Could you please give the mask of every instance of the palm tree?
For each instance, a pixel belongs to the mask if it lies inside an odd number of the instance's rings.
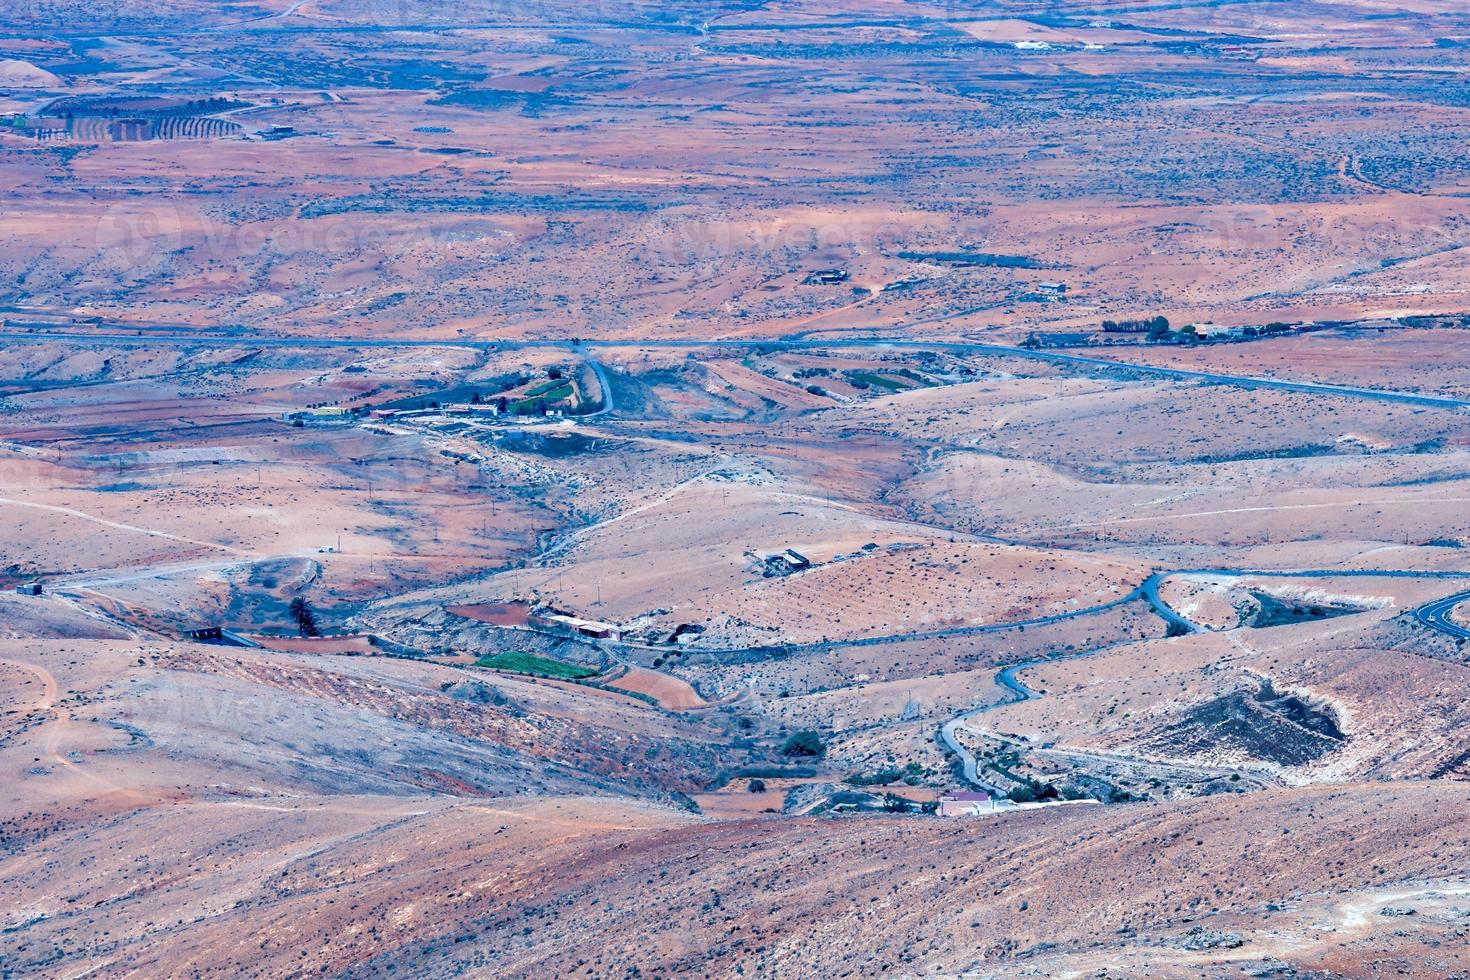
[[[297,624],[301,637],[318,637],[320,633],[311,607],[303,597],[299,596],[293,598],[289,606],[289,613]]]

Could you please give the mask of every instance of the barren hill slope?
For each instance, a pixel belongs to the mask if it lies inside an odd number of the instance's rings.
[[[505,803],[368,797],[182,803],[111,818],[57,839],[45,856],[26,850],[0,864],[0,894],[29,929],[7,937],[10,961],[32,975],[63,975],[79,969],[182,969],[202,976],[307,974],[517,977],[692,974],[799,976],[1045,975],[1214,976],[1268,968],[1285,977],[1320,969],[1344,976],[1379,976],[1383,961],[1408,964],[1410,976],[1446,976],[1465,967],[1470,884],[1465,787],[1420,785],[1276,791],[1242,798],[1018,815],[978,823],[878,818],[710,823],[643,804],[567,797]],[[167,833],[175,843],[152,857],[152,841]]]

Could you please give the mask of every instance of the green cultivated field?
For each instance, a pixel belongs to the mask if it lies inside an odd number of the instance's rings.
[[[909,385],[884,376],[867,371],[849,371],[847,375],[851,380],[886,389],[894,392],[908,390]]]
[[[480,659],[476,662],[478,666],[537,676],[561,679],[580,679],[594,676],[596,672],[585,667],[527,653],[510,652]]]

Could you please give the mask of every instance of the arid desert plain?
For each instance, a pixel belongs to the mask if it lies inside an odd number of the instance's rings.
[[[1445,0],[931,0],[530,0],[12,0],[0,11],[0,978],[1347,978],[1470,977],[1470,6]]]

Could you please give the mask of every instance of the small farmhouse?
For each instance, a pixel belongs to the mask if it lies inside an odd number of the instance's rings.
[[[949,794],[941,798],[937,811],[940,816],[969,816],[996,813],[996,805],[988,793],[981,791],[962,791]]]

